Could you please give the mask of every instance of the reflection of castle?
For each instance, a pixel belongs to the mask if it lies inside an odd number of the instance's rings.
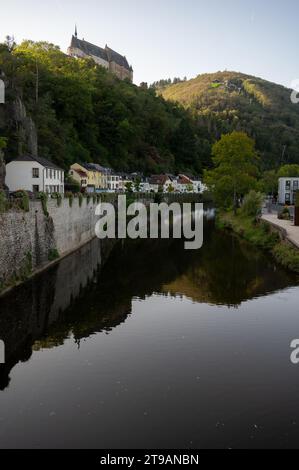
[[[133,82],[133,68],[129,64],[125,56],[123,56],[116,52],[111,49],[106,45],[104,49],[88,42],[83,39],[83,40],[78,39],[77,29],[76,27],[75,33],[72,37],[71,44],[68,50],[68,54],[73,57],[78,58],[92,58],[97,64],[102,66],[114,74],[120,79],[123,80],[127,79]]]

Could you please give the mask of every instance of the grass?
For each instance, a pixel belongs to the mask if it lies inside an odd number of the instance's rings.
[[[286,268],[296,273],[299,273],[299,250],[282,240],[277,232],[267,223],[262,221],[258,221],[253,218],[243,215],[239,213],[235,216],[232,212],[219,212],[217,218],[217,227],[221,229],[229,229],[250,243],[269,252],[273,255],[277,262]]]

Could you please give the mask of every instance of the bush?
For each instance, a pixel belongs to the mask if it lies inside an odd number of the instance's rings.
[[[290,211],[288,207],[285,207],[282,212],[278,215],[278,219],[281,220],[287,220],[287,221],[291,220],[291,216]]]
[[[72,207],[73,203],[74,196],[72,192],[66,192],[65,194],[65,198],[69,199],[69,206]]]
[[[285,267],[297,273],[299,273],[299,251],[298,249],[293,247],[286,243],[280,243],[275,246],[273,250],[273,253],[278,262],[281,264]]]
[[[20,191],[16,191],[18,192],[14,193],[14,197],[16,201],[17,206],[22,210],[26,212],[29,212],[29,196],[27,192],[22,190]]]
[[[260,193],[253,190],[249,192],[249,193],[245,198],[241,209],[243,214],[250,217],[257,217],[261,212],[262,205],[263,201],[263,195]]]
[[[59,193],[55,193],[51,195],[52,200],[53,199],[56,199],[57,201],[57,207],[61,207],[62,203],[62,195]]]
[[[48,194],[46,193],[40,192],[42,193],[39,193],[38,197],[41,201],[42,206],[44,215],[47,217],[49,217],[48,209],[47,208]]]
[[[50,261],[54,261],[60,258],[59,253],[57,249],[50,249],[48,255],[48,260]]]

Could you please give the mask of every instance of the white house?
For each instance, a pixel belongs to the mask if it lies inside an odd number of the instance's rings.
[[[112,192],[116,192],[120,190],[121,179],[120,175],[118,175],[112,171],[111,172],[107,177],[108,185],[108,191]]]
[[[204,185],[204,184],[199,177],[190,177],[190,178],[192,181],[194,193],[202,194],[209,189],[206,187],[208,186]]]
[[[296,193],[299,189],[299,177],[295,178],[280,178],[279,181],[279,204],[285,205],[286,204],[291,205],[295,203]]]
[[[51,193],[64,193],[64,170],[63,170],[51,162],[43,158],[26,155],[15,159],[6,165],[6,184],[10,191],[14,192],[20,190],[30,191],[36,193],[40,192]]]
[[[168,175],[164,174],[166,175],[154,175],[149,179],[149,183],[150,191],[156,193],[160,191],[164,192],[162,193],[167,193],[172,191],[176,191],[176,179],[172,175]]]
[[[182,174],[178,176],[177,180],[177,184],[176,186],[177,192],[182,193],[190,193],[194,192],[194,187],[193,182],[190,178]]]

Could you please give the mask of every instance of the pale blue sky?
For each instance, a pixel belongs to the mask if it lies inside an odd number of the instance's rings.
[[[0,41],[8,34],[14,35],[18,43],[24,38],[36,40],[46,40],[59,45],[64,52],[68,47],[75,23],[78,23],[78,36],[103,47],[106,44],[127,56],[135,71],[135,83],[146,81],[150,83],[155,80],[176,76],[192,78],[201,73],[228,69],[256,75],[290,87],[292,81],[299,77],[298,52],[299,54],[298,28],[299,4],[298,0],[251,0],[101,0],[0,0]]]

